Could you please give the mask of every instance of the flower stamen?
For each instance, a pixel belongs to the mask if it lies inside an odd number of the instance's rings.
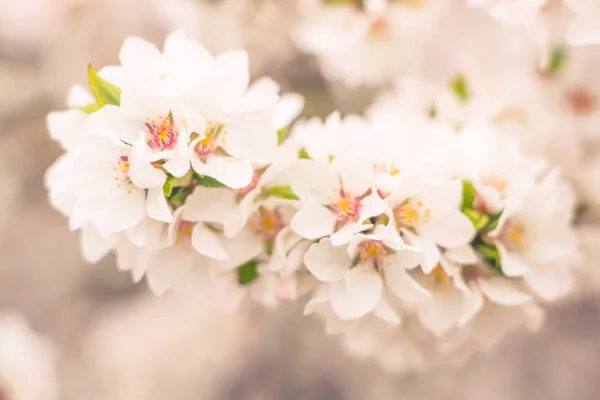
[[[359,219],[361,206],[359,198],[353,196],[342,188],[339,192],[339,196],[335,199],[331,199],[331,205],[333,210],[336,215],[336,219],[341,222],[356,221]]]
[[[177,138],[179,134],[179,130],[174,124],[172,116],[170,115],[165,118],[162,116],[158,116],[158,120],[147,118],[145,124],[148,129],[148,143],[151,148],[157,150],[165,150],[173,148],[176,143]]]

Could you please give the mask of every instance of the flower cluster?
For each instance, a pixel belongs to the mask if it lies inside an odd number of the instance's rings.
[[[70,229],[81,229],[84,256],[93,263],[114,248],[120,269],[130,271],[137,282],[145,276],[153,292],[214,290],[221,294],[224,302],[234,307],[247,292],[257,301],[270,306],[307,295],[306,314],[316,314],[324,319],[328,332],[341,334],[353,350],[378,357],[384,365],[397,369],[419,367],[496,341],[511,327],[525,323],[537,327],[543,314],[539,303],[560,298],[571,289],[570,269],[578,259],[576,237],[570,225],[576,201],[561,174],[541,161],[526,157],[511,138],[498,134],[489,121],[473,119],[459,126],[432,117],[434,109],[406,114],[373,110],[367,118],[335,112],[325,119],[302,120],[288,129],[301,110],[303,100],[297,95],[279,96],[279,86],[266,77],[249,86],[247,56],[237,51],[215,57],[179,32],[167,37],[163,52],[141,39],[127,39],[120,54],[121,66],[89,70],[92,95],[76,87],[69,98],[70,110],[48,115],[49,132],[67,152],[49,169],[46,181],[52,205],[69,218]]]
[[[496,19],[526,28],[540,44],[547,45],[564,35],[564,39],[573,46],[600,45],[600,4],[593,0],[538,0],[530,1],[508,0],[468,0],[468,5],[486,9]],[[561,33],[556,31],[562,29]]]
[[[434,27],[449,5],[447,1],[432,1],[352,0],[347,2],[328,1],[306,12],[305,22],[298,27],[295,37],[298,47],[305,52],[316,55],[325,77],[332,80],[340,80],[349,85],[353,86],[382,84],[394,78],[402,71],[411,71],[419,67],[421,53],[435,32]]]
[[[457,58],[469,55],[469,45],[473,42],[481,47],[475,55],[497,56],[497,50],[491,51],[493,38],[488,34],[489,28],[495,25],[502,30],[502,45],[508,43],[511,35],[517,37],[510,50],[518,49],[530,39],[535,46],[529,49],[529,54],[537,55],[539,63],[544,66],[552,63],[552,52],[556,46],[569,45],[579,47],[600,44],[600,6],[596,0],[456,0],[438,1],[416,0],[322,0],[307,13],[302,24],[296,30],[295,41],[299,49],[315,56],[324,75],[329,80],[340,81],[351,86],[376,86],[390,81],[402,75],[426,71],[430,79],[442,55]],[[481,66],[487,63],[479,57],[475,63],[465,66]],[[475,40],[470,36],[473,31],[478,31]],[[503,24],[495,24],[491,18],[499,20]],[[526,30],[529,35],[522,35],[520,30]],[[460,41],[460,46],[454,46],[455,41]],[[437,34],[443,32],[443,41]],[[456,31],[462,32],[456,37]]]

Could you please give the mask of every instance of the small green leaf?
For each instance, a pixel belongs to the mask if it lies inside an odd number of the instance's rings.
[[[560,72],[565,64],[566,58],[566,52],[561,48],[555,48],[552,53],[550,57],[549,63],[547,69],[547,73],[552,76],[553,76]]]
[[[493,244],[487,243],[483,243],[483,242],[478,245],[476,249],[483,255],[490,258],[499,259],[500,256],[497,247]]]
[[[487,215],[484,214],[473,209],[465,209],[463,212],[471,221],[476,228],[480,229],[478,228],[484,226],[488,219]]]
[[[475,199],[475,190],[473,186],[470,182],[464,181],[463,180],[463,184],[462,199],[463,199],[461,208],[463,212],[468,209],[473,209],[473,207]]]
[[[284,127],[277,132],[278,138],[278,144],[281,144],[285,139],[288,133],[289,127]]]
[[[451,87],[453,91],[460,101],[465,102],[469,99],[470,93],[469,89],[468,84],[464,76],[459,74],[453,79],[451,83]]]
[[[298,153],[298,157],[301,159],[311,159],[310,155],[307,152],[303,147],[302,149],[300,149]]]
[[[290,186],[276,186],[264,190],[263,192],[267,197],[271,196],[280,198],[288,200],[300,200],[293,191]]]
[[[191,193],[190,189],[186,187],[172,187],[171,192],[168,197],[168,203],[175,208],[183,206],[186,200]],[[164,187],[163,190],[164,192]]]
[[[170,197],[172,193],[173,189],[173,187],[170,183],[168,178],[163,187],[163,192],[166,198]]]
[[[80,110],[88,114],[90,114],[100,110],[101,107],[96,103],[94,103],[83,107],[79,107]]]
[[[258,260],[251,260],[238,267],[237,270],[238,283],[243,286],[248,284],[256,280],[259,276],[257,269],[258,264]]]
[[[484,262],[490,266],[495,272],[503,276],[505,276],[502,270],[499,252],[497,248],[494,244],[484,242],[476,239],[475,241],[474,248],[482,257]]]
[[[353,4],[361,8],[364,8],[364,0],[323,0],[324,4],[329,5],[338,5],[349,4]]]
[[[202,175],[194,174],[194,179],[197,183],[198,185],[211,188],[220,188],[225,187],[225,185],[213,178],[208,176]]]
[[[92,92],[97,102],[99,108],[100,108],[106,105],[113,105],[120,106],[121,89],[99,76],[98,72],[91,64],[88,66],[89,84]]]
[[[488,222],[480,229],[481,234],[482,233],[486,233],[492,231],[497,228],[497,226],[503,211],[494,214],[490,214]]]
[[[194,173],[191,169],[187,174],[179,178],[171,176],[168,176],[164,185],[163,190],[166,197],[169,197],[171,194],[173,189],[177,187],[182,187],[190,185],[192,181]]]

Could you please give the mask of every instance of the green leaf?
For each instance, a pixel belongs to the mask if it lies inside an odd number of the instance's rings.
[[[256,280],[259,276],[257,269],[258,264],[258,260],[251,260],[238,267],[237,270],[238,283],[243,286],[248,284]]]
[[[187,198],[191,194],[191,190],[186,187],[173,187],[168,197],[168,203],[175,208],[183,206]]]
[[[361,8],[364,8],[364,0],[323,0],[324,4],[329,5],[335,5],[352,4],[356,5]]]
[[[473,186],[470,182],[464,181],[463,180],[462,203],[461,208],[463,212],[468,209],[473,209],[473,207],[475,199],[475,190]]]
[[[278,144],[281,144],[285,139],[288,133],[289,127],[284,127],[277,132],[278,138]]]
[[[482,242],[476,246],[476,248],[480,253],[486,257],[495,259],[499,259],[500,257],[499,252],[497,248],[494,244]]]
[[[163,190],[166,197],[170,197],[174,188],[188,186],[192,181],[194,175],[192,169],[187,174],[179,178],[171,176],[168,176],[164,185]]]
[[[505,276],[502,270],[499,252],[497,248],[494,244],[482,242],[481,240],[475,240],[478,242],[474,244],[474,248],[482,257],[484,262],[490,266],[495,272],[503,276]]]
[[[549,63],[547,69],[547,73],[552,76],[556,75],[558,73],[562,70],[566,60],[566,52],[561,48],[555,48],[551,54]]]
[[[467,81],[466,81],[465,77],[459,74],[453,79],[451,83],[451,87],[453,91],[460,101],[465,102],[469,99],[470,93]]]
[[[211,188],[220,188],[225,187],[225,185],[213,178],[208,176],[195,174],[193,176],[198,185]]]
[[[486,233],[496,229],[497,226],[503,211],[498,212],[498,213],[489,215],[489,219],[488,221],[480,230],[481,233]]]
[[[267,197],[271,196],[280,198],[288,200],[300,200],[293,191],[290,186],[276,186],[263,190],[263,192]]]
[[[307,152],[303,147],[302,149],[300,149],[298,153],[298,157],[301,159],[311,159],[310,155]]]
[[[98,107],[101,108],[106,105],[113,105],[120,106],[121,89],[99,76],[98,72],[91,64],[88,66],[89,84],[92,92],[97,102]]]
[[[471,221],[477,230],[479,230],[486,225],[489,220],[489,219],[488,215],[477,211],[473,209],[465,209],[463,212]]]
[[[88,114],[90,114],[100,110],[101,107],[96,103],[94,103],[83,107],[79,107],[80,110]]]

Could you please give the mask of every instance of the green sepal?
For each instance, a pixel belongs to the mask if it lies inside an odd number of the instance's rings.
[[[480,254],[484,262],[490,266],[495,272],[502,276],[506,276],[505,275],[502,270],[500,256],[499,252],[497,248],[494,244],[481,241],[476,239],[473,245],[476,252]]]
[[[278,138],[278,144],[280,144],[284,141],[287,136],[289,129],[289,127],[287,126],[283,128],[282,128],[277,132]]]
[[[459,74],[453,79],[451,83],[451,87],[454,93],[461,102],[465,102],[469,99],[470,93],[469,87],[467,82],[464,76]]]
[[[93,103],[86,106],[80,107],[77,108],[87,114],[91,114],[101,109],[101,108],[97,103]]]
[[[212,188],[220,188],[225,187],[225,185],[213,178],[205,175],[199,175],[194,173],[193,177],[197,184],[201,186]]]
[[[463,181],[462,200],[461,210],[464,211],[473,209],[475,198],[475,190],[472,184],[467,181]]]
[[[566,52],[561,48],[555,48],[552,53],[546,70],[549,76],[553,76],[557,74],[561,71],[564,66],[567,56]]]
[[[503,212],[504,211],[500,211],[500,212],[493,214],[489,214],[488,217],[488,221],[480,230],[481,233],[486,233],[492,231],[497,228],[498,224],[499,221]]]
[[[471,221],[477,230],[480,231],[488,224],[490,219],[488,215],[480,212],[473,209],[467,209],[462,212],[471,220]]]
[[[266,197],[265,198],[272,196],[288,200],[300,200],[297,196],[293,191],[290,186],[277,186],[266,189],[260,194]]]
[[[241,286],[248,285],[259,277],[259,272],[258,274],[257,267],[259,262],[256,260],[250,260],[237,268],[237,274],[238,282]]]
[[[101,77],[96,69],[90,64],[88,67],[89,84],[92,92],[96,100],[98,108],[101,108],[106,105],[113,105],[118,106],[120,105],[121,89]]]
[[[303,159],[311,159],[311,158],[307,151],[303,148],[299,150],[298,154],[298,158]]]

